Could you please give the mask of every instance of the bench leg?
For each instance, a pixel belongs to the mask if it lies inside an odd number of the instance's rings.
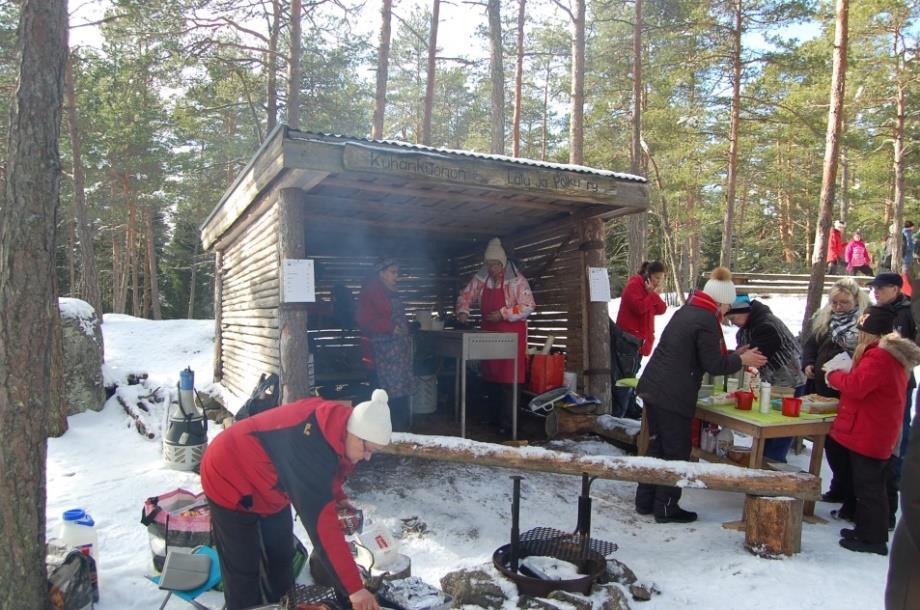
[[[787,497],[769,497],[746,495],[743,512],[743,518],[745,525],[745,548],[757,555],[765,557],[791,556],[801,551],[801,542],[803,511],[803,500]]]

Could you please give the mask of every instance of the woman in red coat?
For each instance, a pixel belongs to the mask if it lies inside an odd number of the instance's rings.
[[[834,370],[826,374],[827,384],[841,392],[838,414],[832,425],[826,447],[827,458],[836,479],[842,483],[844,502],[838,514],[855,519],[855,529],[841,529],[840,545],[849,550],[888,555],[888,500],[886,492],[886,472],[902,426],[909,369],[920,363],[920,348],[912,341],[892,332],[896,314],[890,309],[874,306],[867,309],[858,323],[859,337],[850,371]]]
[[[660,261],[642,262],[638,273],[629,279],[623,291],[616,321],[618,327],[643,341],[639,351],[643,357],[651,354],[655,336],[654,316],[664,314],[667,307],[659,295],[662,288],[665,272],[665,266]]]

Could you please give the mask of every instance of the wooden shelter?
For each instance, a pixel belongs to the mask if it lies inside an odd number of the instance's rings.
[[[578,372],[581,388],[610,402],[608,303],[591,303],[588,296],[587,267],[606,267],[604,219],[647,209],[647,182],[641,177],[588,168],[369,139],[302,132],[280,126],[274,130],[201,226],[202,244],[216,255],[215,306],[216,328],[215,378],[229,394],[227,404],[247,398],[262,372],[279,372],[285,402],[308,394],[308,355],[314,355],[316,383],[340,386],[361,377],[360,336],[348,315],[376,257],[387,254],[400,260],[400,290],[409,312],[436,310],[443,316],[452,314],[458,293],[481,264],[486,241],[497,235],[531,283],[538,308],[529,321],[529,342],[538,346],[551,334],[567,354],[567,370]],[[282,302],[282,264],[287,259],[311,259],[315,265],[316,304]]]

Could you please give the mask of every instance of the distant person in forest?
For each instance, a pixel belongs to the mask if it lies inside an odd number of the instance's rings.
[[[847,273],[853,275],[858,272],[871,277],[873,273],[871,266],[872,259],[867,247],[862,238],[861,231],[858,229],[853,232],[851,241],[847,245],[845,249],[844,256],[846,263]]]
[[[642,340],[640,354],[647,357],[651,354],[655,336],[654,317],[665,313],[667,306],[660,296],[665,276],[665,266],[659,261],[644,261],[637,274],[629,278],[621,296],[620,308],[617,315],[616,324],[624,331]]]
[[[831,275],[839,274],[845,265],[844,256],[845,243],[842,232],[845,228],[845,223],[841,220],[835,220],[830,233],[826,260],[827,264],[827,273]]]
[[[914,223],[907,219],[901,232],[902,240],[902,264],[901,273],[905,274],[908,278],[912,278],[912,266],[914,258]]]

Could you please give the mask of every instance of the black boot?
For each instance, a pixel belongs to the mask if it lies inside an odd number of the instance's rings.
[[[860,540],[841,539],[839,543],[842,547],[855,552],[872,553],[884,556],[888,556],[888,546],[884,543],[871,543]]]
[[[667,514],[661,515],[655,514],[655,521],[658,523],[688,523],[696,521],[698,517],[697,512],[687,511],[677,506],[675,509],[667,510]]]

